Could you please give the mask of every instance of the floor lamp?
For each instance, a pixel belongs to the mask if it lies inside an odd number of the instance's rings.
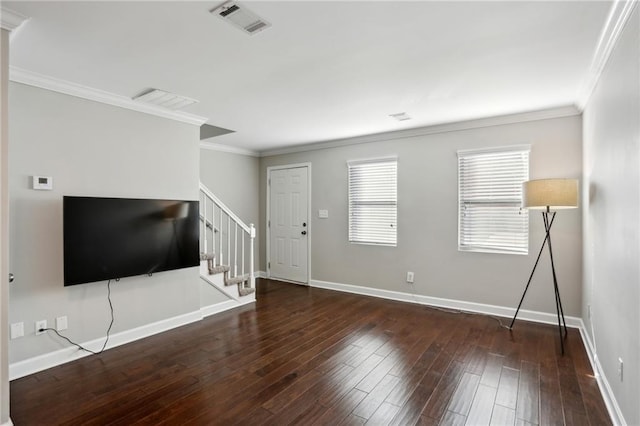
[[[578,181],[574,179],[542,179],[523,182],[523,207],[529,209],[543,209],[542,213],[546,234],[535,263],[530,275],[519,304],[509,328],[512,329],[542,254],[546,245],[549,251],[555,296],[558,327],[562,354],[564,354],[564,339],[568,335],[558,285],[553,255],[551,237],[551,229],[557,212],[554,210],[573,208],[578,208]]]

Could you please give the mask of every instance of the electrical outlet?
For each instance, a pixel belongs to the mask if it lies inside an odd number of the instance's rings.
[[[68,321],[67,316],[56,317],[56,330],[59,331],[66,330],[68,327]]]
[[[42,329],[46,329],[47,327],[47,320],[39,320],[41,321],[36,321],[35,326],[35,333],[36,335],[40,335],[46,333],[43,331],[39,331]]]
[[[17,323],[11,324],[11,339],[15,339],[24,336],[24,322],[21,322]]]
[[[622,358],[618,358],[619,363],[618,372],[619,378],[622,383],[623,380],[623,362]]]
[[[414,272],[409,271],[408,273],[407,271],[406,282],[409,283],[413,283],[414,281]]]

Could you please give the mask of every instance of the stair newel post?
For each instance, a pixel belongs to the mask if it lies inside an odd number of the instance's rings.
[[[207,198],[205,194],[200,190],[201,201],[200,202],[200,206],[202,206],[201,236],[201,240],[203,243],[203,248],[202,252],[207,254],[207,233],[206,228],[207,230],[206,223],[206,202]]]
[[[212,199],[211,201],[211,247],[215,252],[216,246],[216,204]]]
[[[229,214],[227,214],[227,256],[229,264],[230,267],[231,263],[231,249],[230,251],[231,245],[231,225],[230,227],[231,222],[231,218]]]
[[[254,224],[250,223],[250,241],[249,264],[249,268],[250,268],[249,272],[250,284],[251,288],[255,288],[254,264],[254,242],[256,234]]]

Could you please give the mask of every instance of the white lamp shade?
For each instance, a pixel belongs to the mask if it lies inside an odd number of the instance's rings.
[[[541,179],[528,181],[523,183],[523,207],[531,209],[565,209],[578,207],[578,179]]]

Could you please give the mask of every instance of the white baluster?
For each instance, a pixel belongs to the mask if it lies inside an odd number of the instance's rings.
[[[241,266],[242,274],[244,277],[245,273],[245,231],[242,231],[241,236]]]
[[[227,215],[227,253],[229,265],[230,265],[231,259],[231,252],[230,248],[231,244],[231,237],[230,233],[231,229],[230,227],[231,219],[230,215]]]
[[[206,253],[208,252],[207,249],[208,248],[207,241],[207,198],[208,198],[203,192],[203,201],[201,205],[203,206],[203,210],[202,214],[203,218],[203,252]]]
[[[238,261],[237,263],[238,249],[238,244],[237,240],[238,234],[238,226],[237,222],[233,222],[235,223],[234,238],[234,276],[237,276],[237,267]]]
[[[222,209],[220,209],[220,214],[218,230],[219,230],[219,249],[220,263],[218,264],[223,265],[224,263],[224,257],[222,249],[222,218],[223,214],[222,213]]]
[[[249,270],[250,278],[250,284],[252,288],[255,288],[254,265],[254,246],[255,232],[255,228],[253,224],[250,224],[250,253],[249,264],[250,272]]]
[[[213,251],[215,252],[215,204],[212,199],[211,218],[211,234],[212,238],[211,245]]]

